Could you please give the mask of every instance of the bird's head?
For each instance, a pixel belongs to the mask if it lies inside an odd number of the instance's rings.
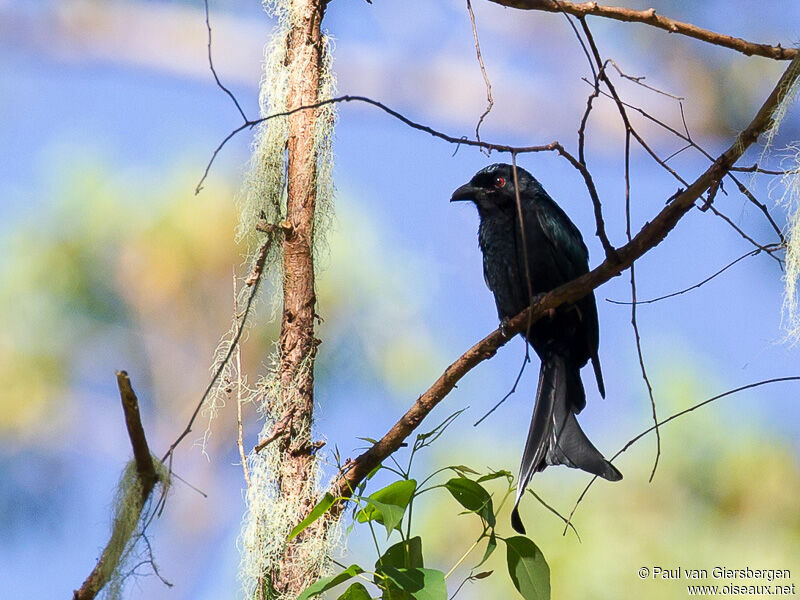
[[[501,163],[497,163],[484,168],[477,172],[469,182],[455,190],[451,197],[450,201],[471,201],[475,203],[481,213],[486,213],[498,211],[514,210],[516,205],[516,197],[514,173],[512,165]],[[542,188],[532,175],[520,167],[516,168],[517,175],[516,179],[521,197],[527,192],[537,192]]]

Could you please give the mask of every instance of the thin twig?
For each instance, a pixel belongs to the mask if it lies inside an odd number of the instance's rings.
[[[530,363],[529,344],[526,338],[525,343],[526,352],[521,367],[511,388],[492,408],[472,425],[476,427],[488,417],[513,394],[514,394],[523,374],[527,364]]]
[[[243,385],[241,361],[241,345],[237,343],[236,356],[236,377],[237,399],[237,444],[247,489],[251,488],[251,483],[248,465],[243,442],[242,399],[242,389]],[[233,277],[234,314],[239,315],[238,301],[237,276],[234,270]]]
[[[248,119],[234,94],[225,86],[222,83],[218,76],[214,66],[212,55],[212,31],[210,23],[209,10],[209,4],[208,0],[204,0],[205,16],[205,20],[208,36],[208,41],[207,45],[209,66],[217,85],[230,97],[244,122],[247,123]]]
[[[726,215],[719,210],[712,204],[708,206],[710,211],[725,222],[744,239],[754,246],[758,250],[763,251],[778,263],[781,268],[783,268],[783,261],[773,253],[776,251],[772,248],[780,247],[780,244],[775,244],[763,245],[756,241],[744,231]]]
[[[654,117],[641,108],[622,101],[622,105],[635,111],[641,115],[687,143],[687,145],[681,148],[663,160],[659,158],[653,150],[636,134],[637,139],[654,159],[667,171],[686,186],[686,181],[673,170],[665,164],[673,157],[691,147],[695,149],[710,161],[714,160],[713,156],[692,139],[686,121],[683,103],[679,102],[681,118],[684,129],[684,134],[655,117]],[[770,225],[778,236],[781,242],[785,241],[782,231],[773,218],[764,204],[757,200],[754,195],[730,172],[726,175],[733,180],[742,194],[764,214]],[[783,175],[792,171],[773,171],[762,169],[756,165],[740,168],[733,167],[730,171],[747,172],[756,172],[773,175]],[[600,92],[611,99],[611,94]],[[592,84],[588,80],[584,79],[587,83]]]
[[[736,388],[710,398],[703,401],[676,413],[652,426],[631,439],[615,454],[611,457],[610,462],[612,462],[633,445],[649,433],[666,424],[684,415],[722,398],[729,396],[742,391],[778,382],[800,381],[800,376],[786,376],[788,377],[775,378],[761,381]],[[569,515],[567,524],[570,524],[577,509],[597,477],[595,475],[589,482],[579,496]],[[567,529],[566,525],[563,534],[565,536]]]
[[[777,235],[781,243],[784,244],[786,240],[781,229],[774,220],[766,205],[758,200],[755,196],[736,176],[731,173],[727,174],[735,183],[741,194],[743,195],[763,213],[765,217]]]
[[[686,144],[686,145],[680,148],[662,160],[666,163],[670,161],[671,159],[687,150],[693,148],[693,144]]]
[[[567,518],[565,517],[553,507],[550,505],[533,490],[529,488],[527,491],[534,496],[539,503],[548,510],[559,518],[564,522],[566,527],[572,529],[577,538],[580,543],[582,543],[581,538],[577,530],[572,523],[568,522]]]
[[[597,70],[587,47],[571,16],[564,11],[564,16],[574,33],[588,62],[591,71],[593,75],[593,92],[587,97],[587,104],[578,129],[578,158],[582,165],[586,166],[585,151],[585,132],[590,114],[593,108],[593,102],[598,97],[600,92],[599,85],[599,79],[600,75]]]
[[[246,302],[245,309],[237,324],[237,328],[226,354],[217,368],[194,410],[184,430],[171,445],[162,458],[162,462],[169,459],[170,472],[174,450],[191,431],[194,423],[203,405],[210,395],[223,371],[233,355],[237,347],[242,335],[262,278],[267,255],[272,242],[270,237],[262,245],[254,267],[255,278]]]
[[[290,429],[289,427],[294,415],[294,410],[289,410],[283,416],[273,427],[272,432],[265,438],[257,443],[253,451],[257,454],[278,438],[283,436],[289,433]]]
[[[637,294],[635,270],[635,262],[630,269],[631,303],[631,323],[634,333],[636,348],[642,377],[646,386],[651,406],[653,421],[656,427],[656,454],[650,476],[649,481],[652,482],[658,465],[661,453],[661,438],[658,423],[657,411],[653,388],[648,376],[645,364],[637,318]],[[629,243],[631,239],[630,183],[630,134],[628,131],[626,136],[625,157],[626,217],[626,232]]]
[[[480,128],[485,118],[492,110],[494,103],[492,92],[492,88],[485,66],[482,56],[474,13],[471,4],[471,0],[466,0],[466,3],[471,23],[477,58],[486,87],[487,101],[487,105],[484,111],[479,118],[477,123],[475,132],[477,140],[480,140]],[[491,152],[487,150],[487,155]]]
[[[471,139],[466,136],[458,137],[446,134],[430,127],[416,122],[380,102],[364,96],[343,95],[272,114],[255,120],[248,121],[231,131],[214,150],[201,178],[195,189],[195,193],[199,193],[219,152],[237,134],[245,129],[254,127],[271,119],[291,115],[299,111],[312,110],[332,103],[362,102],[378,108],[411,128],[427,133],[437,138],[456,145],[466,145],[495,151],[520,154],[524,153],[555,152],[564,158],[581,174],[593,204],[597,229],[596,233],[602,244],[607,258],[615,259],[615,250],[607,238],[602,213],[602,206],[591,174],[586,167],[582,164],[557,141],[542,145],[520,146],[492,143]]]
[[[622,71],[622,70],[613,59],[607,59],[606,63],[610,63],[621,77],[658,94],[671,98],[677,101],[681,101],[685,98],[670,93],[650,85],[643,82],[647,78],[643,76],[631,76]]]
[[[800,173],[800,169],[778,170],[772,170],[763,168],[758,165],[758,162],[748,167],[735,167],[731,169],[732,171],[748,173],[756,173],[781,176]]]
[[[658,421],[657,410],[653,388],[648,375],[644,359],[640,334],[636,314],[637,305],[636,298],[635,264],[631,264],[631,269],[631,323],[633,328],[637,352],[642,378],[646,386],[651,407],[653,421],[655,425],[656,437],[656,454],[648,482],[652,482],[658,465],[661,454],[661,436],[658,427]]]
[[[748,257],[755,256],[761,253],[763,249],[757,248],[740,256],[698,283],[675,292],[671,293],[647,300],[636,300],[636,305],[650,304],[681,295],[701,287],[715,278],[719,276],[732,267]],[[606,298],[606,301],[612,304],[623,305],[629,305],[633,302],[615,300]],[[773,244],[772,247],[776,249],[782,246],[779,244]]]

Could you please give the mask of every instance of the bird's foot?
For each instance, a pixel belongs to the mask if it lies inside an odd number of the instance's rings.
[[[509,334],[508,327],[510,321],[508,317],[503,317],[500,323],[499,328],[501,335],[505,338],[510,338]]]

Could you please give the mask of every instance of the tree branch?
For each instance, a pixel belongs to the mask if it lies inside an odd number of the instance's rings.
[[[132,388],[128,374],[124,371],[118,371],[116,375],[129,438],[133,449],[137,473],[141,486],[141,494],[135,505],[136,515],[140,516],[154,488],[158,478],[141,421],[137,397]],[[110,539],[95,567],[79,589],[74,591],[72,600],[92,600],[105,585],[118,565],[123,550],[134,531],[128,526],[130,522],[116,519]]]
[[[543,295],[538,296],[529,308],[517,315],[506,324],[506,336],[498,329],[474,345],[446,369],[431,387],[419,397],[411,407],[380,440],[354,460],[349,462],[332,484],[334,495],[348,497],[367,474],[397,449],[419,424],[471,369],[492,356],[514,335],[549,311],[565,303],[573,303],[603,283],[618,275],[649,250],[658,245],[692,207],[697,199],[724,176],[752,143],[772,125],[772,115],[784,99],[800,74],[800,56],[796,56],[750,123],[725,152],[685,190],[675,196],[669,204],[650,222],[646,223],[630,242],[616,250],[616,261],[608,259],[588,273]],[[341,502],[333,509],[341,511]]]
[[[287,407],[291,416],[287,427],[288,435],[276,439],[279,466],[275,474],[277,493],[297,505],[291,509],[306,513],[312,509],[315,465],[313,456],[315,449],[311,436],[314,402],[314,362],[319,341],[315,336],[316,298],[313,247],[315,236],[314,226],[317,203],[318,150],[314,133],[320,115],[318,110],[296,110],[319,101],[321,76],[324,68],[325,41],[320,27],[328,0],[293,0],[289,3],[293,15],[287,41],[285,69],[288,73],[287,107],[293,112],[288,119],[288,139],[286,151],[286,228],[282,244],[282,273],[283,301],[279,348],[280,405]],[[309,562],[303,559],[311,551],[304,545],[305,533],[287,542],[279,560],[270,565],[261,576],[283,597],[295,597],[320,575],[315,568],[309,571]]]
[[[576,3],[563,0],[489,0],[493,2],[508,7],[525,10],[536,10],[555,13],[562,12],[581,18],[587,16],[598,16],[625,22],[636,22],[646,24],[673,33],[684,35],[705,42],[734,50],[749,56],[755,55],[777,60],[792,60],[799,54],[796,48],[784,48],[779,44],[775,46],[750,42],[743,39],[700,28],[692,24],[679,21],[657,14],[655,9],[635,10],[622,7],[606,6],[594,2]]]

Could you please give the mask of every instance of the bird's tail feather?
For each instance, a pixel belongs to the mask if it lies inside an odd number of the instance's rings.
[[[585,401],[578,367],[567,364],[565,357],[554,354],[545,357],[542,361],[535,405],[528,436],[522,458],[517,484],[517,493],[512,515],[512,527],[521,534],[525,532],[518,510],[520,500],[533,474],[549,465],[563,464],[580,469],[612,481],[620,480],[623,476],[592,444],[581,429],[575,417],[573,406],[582,406]]]

